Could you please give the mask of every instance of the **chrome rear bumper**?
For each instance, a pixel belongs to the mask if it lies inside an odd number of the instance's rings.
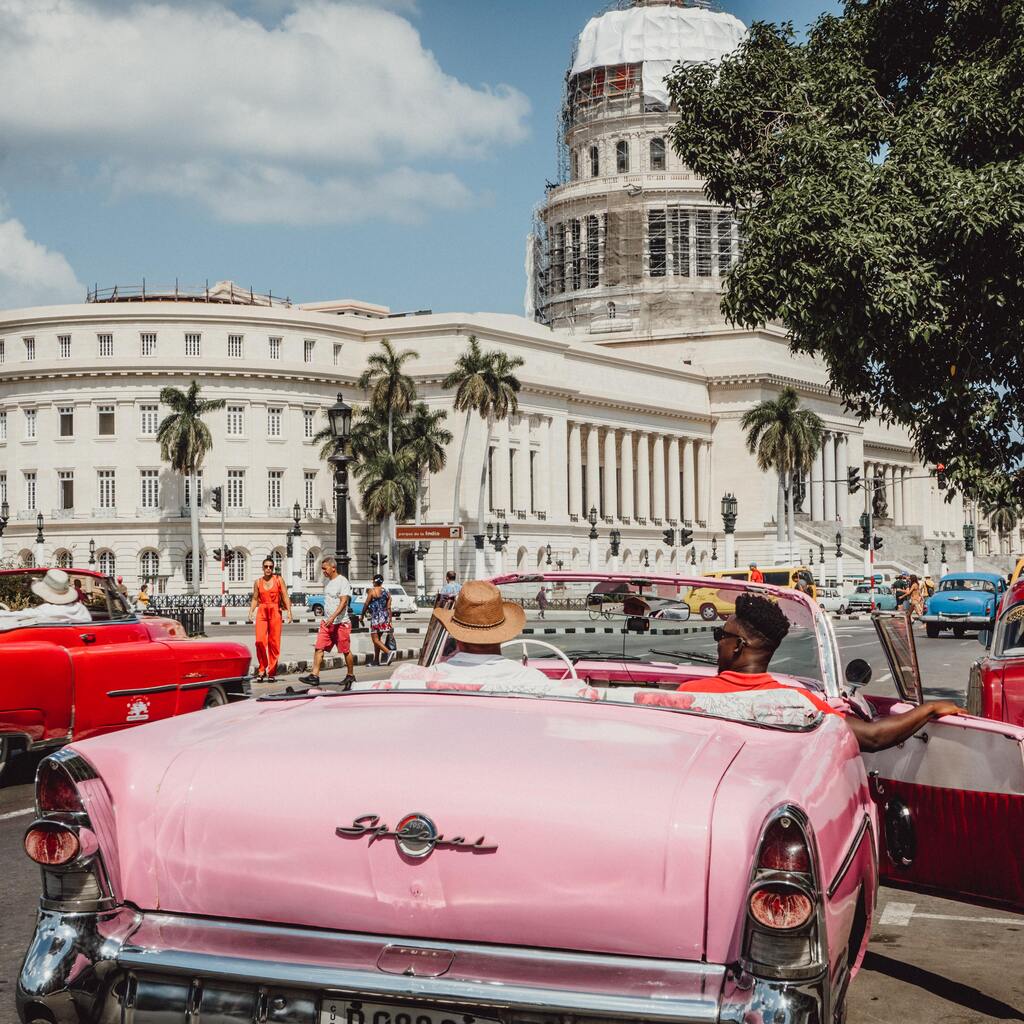
[[[824,979],[794,985],[738,975],[721,965],[512,947],[476,946],[140,913],[123,908],[103,914],[65,914],[43,910],[17,985],[17,1006],[23,1024],[44,1021],[67,1024],[317,1024],[321,993],[347,994],[377,1001],[440,1007],[497,1018],[505,1024],[587,1024],[611,1020],[698,1024],[747,1021],[754,1012],[778,1024],[824,1024],[823,1009],[830,1005]]]

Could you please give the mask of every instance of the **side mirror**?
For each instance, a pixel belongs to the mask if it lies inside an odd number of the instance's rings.
[[[872,677],[872,669],[869,663],[863,659],[855,659],[847,665],[845,672],[845,677],[848,684],[854,689],[867,685],[870,681]]]
[[[987,649],[991,646],[992,636],[992,631],[988,629],[984,629],[979,631],[977,635],[978,642],[985,648]]]

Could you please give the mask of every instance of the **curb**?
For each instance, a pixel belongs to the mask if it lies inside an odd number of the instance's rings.
[[[279,662],[277,673],[278,677],[306,672],[311,668],[311,661],[303,660],[288,662]],[[347,668],[344,656],[337,656],[325,657],[322,666],[322,671]],[[397,651],[393,663],[405,660],[412,660],[418,657],[419,649],[406,648]],[[353,653],[353,665],[365,667],[372,663],[373,655],[369,653],[365,654],[357,654]]]

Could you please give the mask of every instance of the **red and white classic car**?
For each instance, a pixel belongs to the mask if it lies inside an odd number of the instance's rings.
[[[44,899],[16,991],[21,1021],[75,1024],[256,1021],[277,1024],[587,1024],[623,1022],[840,1022],[875,919],[878,881],[1023,910],[1019,839],[1024,829],[1024,729],[970,717],[936,719],[903,746],[864,756],[841,715],[823,713],[817,699],[851,714],[887,716],[921,697],[912,637],[903,615],[877,620],[901,698],[860,698],[845,687],[832,625],[813,601],[798,592],[722,580],[721,592],[770,594],[792,627],[772,661],[777,679],[818,694],[813,700],[793,690],[711,695],[675,692],[679,684],[715,674],[716,648],[711,625],[651,618],[642,611],[648,597],[683,602],[707,581],[661,575],[613,577],[637,596],[601,627],[586,618],[586,597],[604,576],[553,572],[497,580],[508,599],[529,603],[541,584],[558,596],[508,651],[544,674],[528,686],[489,679],[447,684],[434,666],[449,654],[452,640],[436,618],[426,634],[419,667],[345,693],[328,687],[279,694],[76,744],[43,761],[37,780],[38,817],[26,833],[26,849],[42,867]],[[865,663],[849,671],[863,682]]]
[[[37,592],[47,569],[0,571],[0,772],[10,756],[23,751],[50,747],[215,705],[248,694],[249,651],[239,643],[188,639],[180,623],[170,619],[136,615],[110,578],[88,570],[67,570],[68,583],[77,593],[68,615],[62,617],[51,604],[49,616],[33,614],[44,603]]]
[[[1002,602],[994,630],[980,632],[979,639],[987,649],[986,655],[972,666],[967,690],[967,708],[971,714],[1024,727],[1024,580],[1010,588]]]

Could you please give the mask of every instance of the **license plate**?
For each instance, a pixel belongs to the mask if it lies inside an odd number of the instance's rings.
[[[360,1000],[334,999],[326,997],[321,1002],[319,1024],[501,1024],[496,1018],[483,1017],[462,1012],[443,1011],[437,1009],[402,1005],[369,1003]]]

